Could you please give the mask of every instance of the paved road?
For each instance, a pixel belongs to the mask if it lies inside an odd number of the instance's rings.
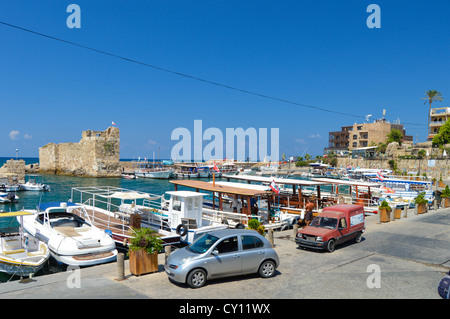
[[[263,279],[255,275],[212,281],[200,289],[191,289],[183,285],[178,285],[170,282],[163,270],[164,254],[160,255],[160,272],[137,277],[130,274],[126,262],[126,280],[116,281],[117,268],[115,263],[81,269],[83,270],[37,277],[27,282],[12,282],[0,284],[0,298],[91,298],[128,298],[177,299],[181,300],[196,299],[307,299],[335,298],[356,299],[441,299],[437,293],[437,286],[444,275],[450,268],[450,209],[442,209],[421,215],[411,215],[407,218],[377,225],[375,216],[367,217],[367,230],[361,243],[339,246],[334,253],[321,252],[299,249],[292,240],[292,230],[275,233],[275,243],[281,262],[276,277]]]

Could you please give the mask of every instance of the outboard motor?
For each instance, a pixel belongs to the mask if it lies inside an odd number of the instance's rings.
[[[7,197],[7,199],[11,202],[15,201],[15,194],[10,192],[11,193],[8,193],[6,197]]]

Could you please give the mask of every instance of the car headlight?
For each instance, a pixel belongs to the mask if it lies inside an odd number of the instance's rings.
[[[316,239],[316,241],[320,241],[320,242],[324,239],[320,236],[317,236]]]

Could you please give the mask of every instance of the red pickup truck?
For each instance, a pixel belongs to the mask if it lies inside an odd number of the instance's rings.
[[[357,243],[361,241],[362,234],[365,230],[365,218],[363,206],[359,205],[347,205],[341,204],[324,208],[322,212],[313,220],[309,226],[302,229],[298,232],[295,240],[299,247],[304,247],[316,249],[324,249],[330,252],[334,252],[335,246],[354,239]]]

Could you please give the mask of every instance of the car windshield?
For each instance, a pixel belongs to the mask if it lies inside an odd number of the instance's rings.
[[[335,229],[336,229],[338,221],[336,218],[321,217],[317,217],[311,222],[310,226],[322,228]]]
[[[192,245],[188,246],[188,250],[195,253],[201,254],[207,251],[213,244],[219,240],[219,238],[211,235],[210,234],[206,234],[198,238]]]

